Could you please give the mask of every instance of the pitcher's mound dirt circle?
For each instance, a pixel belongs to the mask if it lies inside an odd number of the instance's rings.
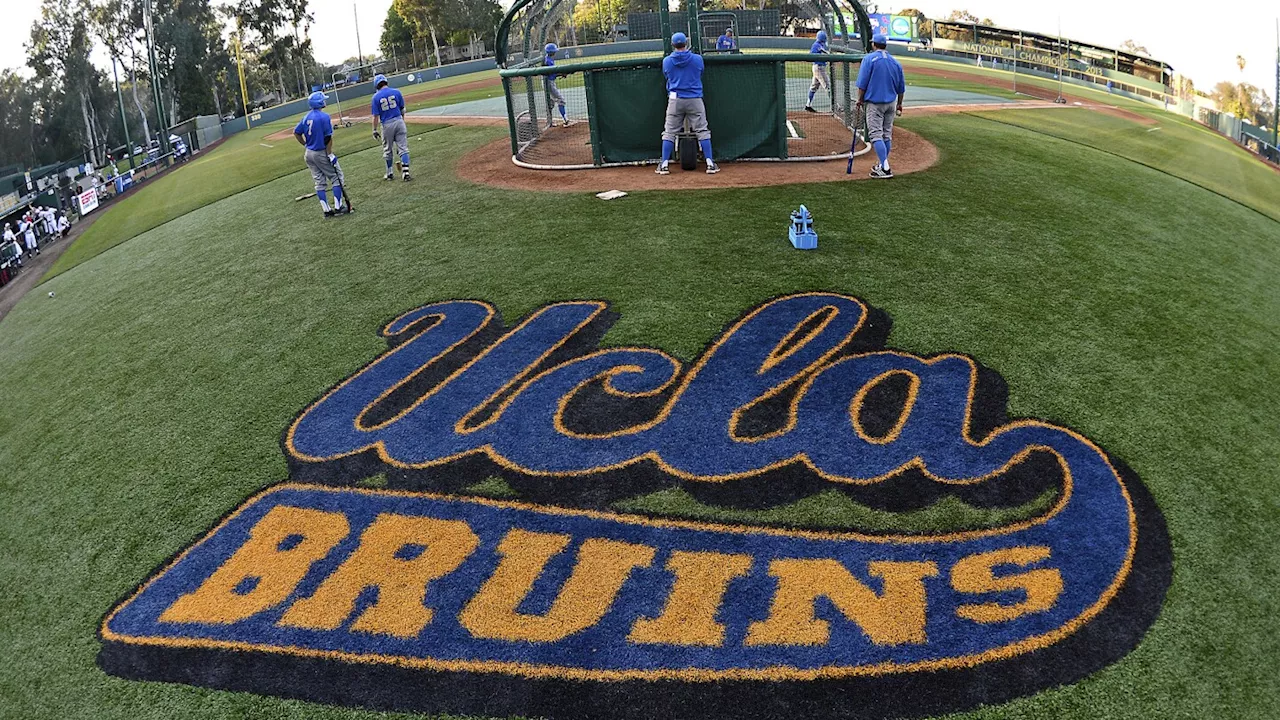
[[[854,180],[870,180],[868,174],[875,161],[873,152],[855,158],[853,175],[845,174],[847,159],[807,162],[725,162],[719,175],[707,175],[701,163],[696,171],[684,172],[673,162],[670,176],[656,176],[654,165],[580,170],[529,170],[512,163],[510,138],[503,138],[482,146],[460,158],[456,168],[458,177],[474,183],[512,189],[562,192],[622,190],[687,189],[745,187]],[[927,169],[939,161],[939,153],[936,147],[919,135],[901,128],[895,128],[891,162],[895,175],[903,175]]]

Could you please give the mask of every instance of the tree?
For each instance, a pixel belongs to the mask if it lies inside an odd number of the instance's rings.
[[[1235,84],[1223,81],[1216,84],[1213,91],[1209,96],[1217,105],[1220,111],[1228,113],[1259,126],[1266,124],[1274,106],[1271,100],[1265,91],[1248,83]]]
[[[217,108],[213,95],[213,85],[210,81],[217,71],[210,59],[223,44],[221,34],[222,28],[208,0],[153,0],[156,50],[159,70],[167,81],[167,95],[170,106],[168,116],[175,123],[182,117],[215,113]]]
[[[924,13],[914,8],[902,9],[898,14],[915,18],[918,33],[922,37],[933,36],[933,22]]]
[[[382,31],[379,42],[379,47],[384,56],[394,54],[395,49],[412,46],[415,36],[413,26],[401,16],[393,4],[389,9],[383,23]]]
[[[1150,57],[1151,53],[1145,46],[1138,43],[1132,39],[1127,39],[1120,45],[1119,50],[1135,54],[1139,54]]]
[[[138,93],[141,60],[139,51],[141,42],[139,35],[142,24],[140,4],[135,0],[109,0],[92,8],[91,17],[95,33],[109,54],[126,72],[127,83],[142,126],[144,139],[150,137],[149,111],[145,109]]]
[[[28,64],[34,72],[44,94],[58,107],[59,101],[69,101],[79,105],[82,127],[73,132],[87,156],[97,163],[105,162],[104,134],[92,101],[93,89],[102,85],[99,72],[90,61],[92,46],[88,24],[90,9],[86,0],[42,0],[40,16],[32,25],[27,46]]]
[[[237,33],[249,36],[245,48],[255,56],[256,61],[266,66],[274,75],[274,84],[282,101],[288,97],[286,89],[286,76],[290,77],[301,94],[305,94],[307,66],[315,67],[308,35],[310,24],[314,19],[310,13],[308,0],[238,0],[232,5],[224,6],[223,12],[236,24]]]
[[[989,18],[978,19],[978,17],[967,10],[953,10],[945,19],[946,21],[970,24],[990,25],[994,25],[993,21]]]
[[[1241,55],[1236,55],[1236,63],[1240,71],[1243,73],[1247,63],[1246,59]]]
[[[0,165],[18,164],[30,167],[40,164],[37,154],[36,102],[32,94],[29,82],[10,69],[5,69],[0,74]]]
[[[439,36],[447,31],[448,8],[446,0],[393,0],[393,8],[404,19],[412,22],[419,35],[429,34],[431,38],[435,60],[437,66],[441,65]]]
[[[455,0],[456,12],[454,19],[458,29],[466,32],[469,38],[470,54],[473,58],[480,56],[479,46],[487,40],[491,46],[496,34],[496,29],[502,18],[502,9],[496,0]]]

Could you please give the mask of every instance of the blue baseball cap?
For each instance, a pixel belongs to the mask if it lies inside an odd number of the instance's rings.
[[[319,91],[315,91],[309,96],[308,103],[312,109],[319,109],[325,107],[326,103],[326,97],[324,93]]]
[[[384,84],[388,84],[387,78],[382,74],[377,74],[374,79],[375,87],[380,88]]]
[[[688,39],[685,33],[681,32],[677,32],[672,35],[671,41],[673,46],[684,46],[688,44]]]
[[[887,36],[882,33],[876,33],[872,38],[872,43],[874,44],[887,45]]]

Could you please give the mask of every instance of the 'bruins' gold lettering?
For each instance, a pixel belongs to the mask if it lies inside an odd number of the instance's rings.
[[[729,584],[733,579],[746,575],[751,567],[752,557],[748,555],[734,555],[711,552],[694,552],[674,551],[665,566],[675,574],[675,581],[662,614],[654,619],[641,618],[635,622],[628,638],[633,643],[660,643],[686,645],[720,646],[724,643],[725,627],[715,619]]]
[[[352,630],[410,638],[416,636],[432,619],[433,611],[424,603],[428,583],[453,572],[474,550],[480,541],[465,522],[381,513],[362,535],[359,546],[341,566],[321,584],[314,594],[293,604],[280,620],[281,625],[321,630],[337,629],[354,609],[358,596],[368,587],[378,587],[378,597],[375,603],[363,611],[352,625]],[[414,557],[399,557],[409,548],[419,552]]]
[[[242,620],[282,603],[302,579],[315,561],[323,557],[349,533],[348,521],[343,513],[279,506],[267,513],[250,531],[249,539],[194,592],[181,597],[158,617],[161,622],[174,622],[227,624]]]
[[[513,528],[498,545],[501,559],[493,574],[459,614],[459,622],[475,637],[519,641],[553,642],[592,626],[604,616],[634,568],[650,566],[656,550],[648,546],[596,538],[587,539],[582,543],[574,569],[545,615],[520,614],[517,610],[550,560],[564,550],[570,542],[570,535],[538,533]]]
[[[771,561],[769,573],[779,580],[768,619],[751,623],[745,645],[826,645],[830,639],[829,622],[815,617],[815,600],[824,596],[847,618],[856,623],[875,645],[892,645],[925,642],[926,597],[923,579],[938,575],[936,562],[914,562],[874,561],[868,564],[869,574],[883,579],[884,592],[878,595],[852,575],[841,563],[833,559],[786,559]]]
[[[1000,577],[994,577],[993,568],[998,565],[1014,565],[1022,567],[1047,559],[1051,549],[1043,546],[1020,546],[972,555],[961,559],[952,569],[950,577],[952,587],[958,592],[980,594],[1021,589],[1026,594],[1023,601],[1010,605],[987,603],[961,605],[956,610],[957,616],[981,623],[1005,622],[1031,613],[1048,610],[1054,606],[1063,589],[1061,572],[1055,568],[1042,568]]]

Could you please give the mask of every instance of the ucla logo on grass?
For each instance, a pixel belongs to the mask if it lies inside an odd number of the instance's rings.
[[[249,499],[112,610],[102,625],[101,665],[114,674],[264,692],[361,706],[475,713],[587,717],[615,714],[651,717],[897,716],[949,711],[1073,681],[1127,653],[1154,619],[1169,581],[1169,550],[1159,513],[1133,473],[1080,433],[1050,423],[1006,418],[1001,377],[961,354],[922,356],[883,349],[889,318],[854,297],[808,292],[765,302],[728,327],[689,365],[655,347],[598,347],[615,316],[604,302],[561,302],[537,310],[508,329],[487,302],[448,301],[415,308],[382,328],[391,348],[312,403],[290,424],[281,441],[294,479]],[[389,489],[355,487],[381,474]],[[857,517],[878,519],[882,528],[858,527]]]

